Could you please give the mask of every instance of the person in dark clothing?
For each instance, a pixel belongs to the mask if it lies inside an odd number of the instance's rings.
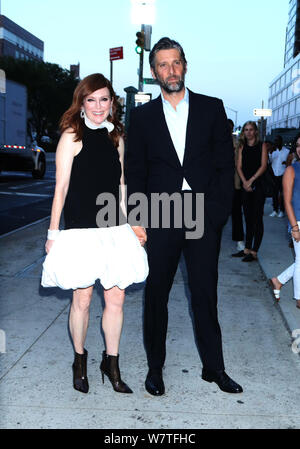
[[[152,75],[158,82],[161,88],[161,96],[139,107],[132,109],[128,134],[127,167],[126,173],[128,198],[133,194],[142,193],[151,201],[152,195],[166,193],[190,198],[193,202],[198,194],[204,194],[204,234],[191,240],[186,235],[186,223],[178,227],[149,226],[146,231],[142,226],[134,226],[137,234],[147,240],[147,250],[149,265],[149,274],[145,288],[144,339],[149,369],[145,383],[146,390],[153,395],[163,395],[165,391],[163,376],[163,368],[166,356],[166,341],[168,321],[168,299],[181,254],[185,256],[195,327],[195,335],[202,363],[202,379],[208,382],[215,382],[221,390],[230,393],[240,393],[244,390],[226,374],[223,360],[221,330],[218,322],[217,309],[217,295],[218,261],[222,228],[230,215],[232,203],[234,164],[232,139],[222,101],[218,99],[195,93],[186,88],[184,82],[187,65],[183,49],[178,42],[166,37],[159,40],[150,53],[149,59]]]
[[[269,158],[272,168],[274,175],[274,180],[273,207],[273,212],[269,215],[272,217],[278,217],[280,218],[284,216],[284,207],[283,194],[282,179],[287,165],[286,164],[287,159],[290,152],[288,148],[283,145],[283,138],[279,135],[275,137],[274,146],[274,150],[269,154]]]
[[[237,253],[232,254],[232,257],[239,257],[241,253],[245,249],[244,238],[244,227],[243,223],[242,202],[242,196],[241,181],[236,169],[235,168],[234,181],[234,193],[233,200],[231,217],[232,223],[232,240],[237,242]],[[232,134],[234,151],[235,165],[237,165],[238,151],[238,142],[236,137]],[[230,119],[228,119],[228,124],[231,132],[233,134],[234,125],[233,121]]]
[[[252,121],[248,121],[243,126],[240,138],[237,168],[237,170],[242,182],[242,197],[243,207],[246,225],[246,235],[245,248],[241,256],[244,256],[242,262],[250,262],[257,259],[257,255],[263,236],[264,229],[263,220],[264,205],[265,199],[261,183],[261,176],[265,171],[267,167],[267,147],[265,143],[261,143],[258,138],[258,131],[256,123]]]

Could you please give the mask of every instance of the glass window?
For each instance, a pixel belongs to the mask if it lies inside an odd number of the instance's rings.
[[[290,102],[289,113],[290,115],[294,115],[295,111],[295,100],[294,100]]]
[[[285,117],[289,115],[289,103],[285,105],[283,109],[283,117]]]

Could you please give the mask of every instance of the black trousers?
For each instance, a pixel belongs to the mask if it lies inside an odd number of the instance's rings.
[[[234,193],[231,218],[232,218],[232,240],[235,241],[243,241],[244,239],[243,219],[242,212],[242,189],[236,189],[235,188]]]
[[[275,184],[274,192],[273,197],[273,210],[277,212],[278,212],[280,208],[280,211],[284,212],[283,190],[282,184],[282,180],[283,176],[274,176]]]
[[[263,217],[265,197],[261,188],[257,187],[254,192],[246,192],[244,189],[242,193],[243,207],[246,225],[246,238],[245,245],[246,249],[252,250],[256,252],[258,251],[263,237],[264,229]]]
[[[147,251],[149,266],[149,275],[147,279],[145,291],[144,326],[144,340],[149,368],[158,369],[163,367],[166,355],[166,338],[168,322],[168,303],[169,295],[182,251],[185,258],[188,276],[188,280],[191,296],[191,305],[194,321],[194,332],[202,363],[205,368],[213,370],[220,370],[224,369],[221,332],[217,314],[217,295],[218,261],[221,233],[214,230],[206,219],[203,238],[196,240],[185,239],[185,229],[148,229]]]

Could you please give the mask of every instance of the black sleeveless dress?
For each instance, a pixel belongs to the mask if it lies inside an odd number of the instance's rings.
[[[65,200],[64,211],[65,229],[86,228],[97,228],[96,216],[102,206],[96,205],[96,199],[99,194],[106,192],[113,194],[116,200],[117,207],[119,203],[119,188],[121,173],[121,167],[118,150],[115,148],[106,128],[98,129],[94,130],[89,128],[84,124],[83,136],[82,141],[83,145],[81,151],[74,159],[72,167],[68,192]],[[117,218],[116,225],[120,222]]]
[[[257,171],[261,165],[262,149],[262,143],[258,142],[256,145],[252,146],[245,144],[242,151],[242,170],[246,179],[249,180]],[[261,188],[261,182],[260,177],[252,184],[257,188]]]
[[[65,230],[61,230],[44,262],[41,283],[45,287],[59,287],[63,289],[71,289],[86,288],[92,285],[99,279],[104,288],[109,289],[117,285],[121,290],[133,283],[143,282],[148,274],[148,268],[147,255],[129,224],[122,217],[122,223],[118,220],[119,202],[119,188],[121,173],[121,167],[118,150],[114,146],[106,128],[93,130],[84,125],[82,148],[79,154],[74,158],[71,173],[69,187],[64,206]],[[98,226],[96,217],[101,207],[96,204],[97,195],[105,192],[111,194],[115,197],[116,212],[117,220],[116,224]]]

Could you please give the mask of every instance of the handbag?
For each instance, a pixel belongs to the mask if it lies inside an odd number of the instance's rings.
[[[268,163],[266,171],[261,175],[260,180],[262,189],[265,197],[272,197],[275,189],[275,184],[274,175],[271,164]]]

